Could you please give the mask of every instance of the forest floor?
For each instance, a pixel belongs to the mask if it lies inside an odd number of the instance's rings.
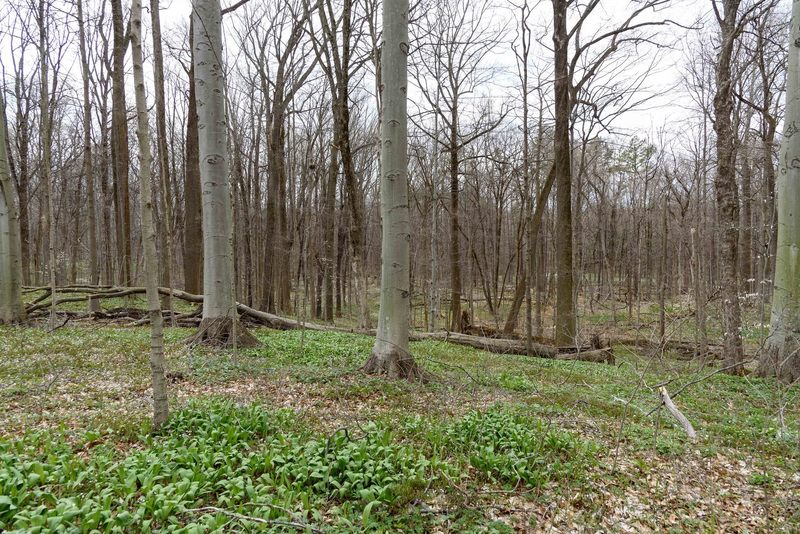
[[[166,332],[172,418],[166,429],[151,434],[147,327],[125,328],[90,324],[56,330],[0,327],[0,531],[42,532],[63,529],[141,532],[167,530],[186,532],[272,530],[278,532],[646,532],[650,531],[791,532],[800,531],[800,391],[764,379],[726,376],[715,367],[644,354],[616,345],[616,366],[492,354],[440,342],[413,343],[412,352],[433,378],[427,385],[388,381],[358,372],[370,353],[372,339],[353,334],[254,329],[263,345],[234,353],[190,348],[182,342],[190,330],[169,328]],[[657,385],[666,384],[675,402],[699,432],[693,443],[665,411],[658,409]]]

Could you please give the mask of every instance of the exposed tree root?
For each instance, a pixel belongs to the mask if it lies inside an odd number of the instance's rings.
[[[362,369],[365,374],[384,375],[390,379],[401,379],[413,382],[427,383],[431,377],[416,362],[410,354],[405,354],[395,348],[391,348],[385,351],[378,351],[374,350]]]
[[[186,343],[192,345],[201,345],[219,348],[235,348],[254,347],[260,344],[258,340],[243,326],[237,318],[223,317],[225,318],[206,318],[202,320],[198,329],[197,333],[187,339]]]

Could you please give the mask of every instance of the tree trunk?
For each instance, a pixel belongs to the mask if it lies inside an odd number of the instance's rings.
[[[157,140],[158,152],[159,184],[163,211],[161,215],[162,227],[160,232],[162,261],[160,262],[162,283],[167,287],[172,287],[173,244],[172,225],[172,196],[170,192],[170,178],[169,157],[167,145],[166,110],[164,84],[164,66],[161,36],[159,0],[150,0],[153,48],[153,58]],[[172,309],[171,296],[167,295],[163,300],[164,309]]]
[[[335,261],[335,216],[336,190],[338,171],[338,147],[332,144],[331,149],[327,180],[323,187],[324,194],[322,224],[323,249],[322,272],[324,284],[323,299],[323,319],[329,322],[334,322],[334,283]]]
[[[198,333],[193,337],[192,342],[236,347],[257,345],[257,340],[240,325],[236,314],[232,208],[228,165],[227,124],[225,109],[225,89],[223,60],[222,18],[219,0],[196,0],[193,15],[193,57],[198,117],[200,168],[203,198],[202,217],[204,252],[204,294],[203,317]]]
[[[777,208],[778,226],[777,251],[772,304],[771,331],[761,355],[757,373],[762,376],[774,376],[785,383],[792,383],[800,379],[800,257],[800,215],[797,211],[800,206],[800,167],[797,163],[800,159],[800,79],[800,2],[794,1],[792,9],[791,31],[789,45],[784,135],[781,143],[780,164],[777,182]]]
[[[85,26],[83,16],[83,0],[76,1],[78,23],[83,95],[83,171],[87,184],[87,196],[89,251],[89,275],[88,280],[90,284],[99,284],[99,274],[96,219],[96,209],[95,186],[92,157],[91,124],[91,108],[89,74],[89,67],[87,55]],[[90,300],[90,306],[97,302]]]
[[[752,264],[753,238],[752,195],[752,169],[749,152],[745,147],[741,160],[742,187],[740,233],[741,240],[739,253],[740,275],[746,293],[752,293],[755,289],[755,283]],[[747,133],[743,144],[747,145]],[[749,125],[749,120],[745,123]]]
[[[22,280],[21,245],[19,227],[19,220],[15,204],[15,198],[8,157],[5,109],[5,101],[0,93],[0,323],[16,323],[25,319],[25,310],[21,296]]]
[[[153,198],[151,186],[151,168],[152,160],[150,146],[148,116],[143,68],[141,0],[133,0],[131,11],[131,35],[135,93],[140,166],[139,179],[142,228],[142,241],[144,252],[144,267],[151,336],[150,364],[153,395],[153,428],[158,429],[167,421],[169,409],[164,364],[163,318],[160,305],[158,285],[158,266],[156,244],[156,236],[153,213]]]
[[[458,151],[457,122],[457,112],[454,106],[451,125],[449,154],[450,158],[450,284],[451,288],[450,305],[450,330],[454,332],[461,332],[462,328],[461,295],[462,290],[460,252],[459,219],[459,191],[458,168],[459,164]]]
[[[200,166],[198,142],[198,127],[197,104],[195,88],[195,75],[194,60],[193,58],[189,70],[189,90],[185,146],[186,158],[184,177],[184,220],[183,255],[184,289],[191,293],[199,293],[203,285],[203,241],[202,214],[202,188],[200,176]],[[193,56],[193,23],[193,16],[190,25],[190,46]]]
[[[32,284],[30,266],[30,218],[29,214],[30,190],[29,152],[30,148],[30,132],[29,111],[32,107],[29,96],[30,86],[21,79],[15,86],[15,97],[17,104],[16,124],[18,164],[17,181],[17,192],[19,204],[19,226],[21,249],[22,278],[25,284]],[[6,145],[10,164],[11,160],[10,139],[6,138]],[[19,78],[24,78],[21,68]],[[6,131],[8,131],[8,125],[4,124]]]
[[[121,284],[131,285],[131,260],[132,254],[130,204],[128,179],[129,171],[129,155],[124,70],[127,41],[126,30],[124,26],[121,0],[111,0],[113,33],[112,112],[112,164],[115,196],[118,257],[120,264],[119,274]]]
[[[556,201],[557,220],[556,225],[557,300],[556,307],[556,344],[574,344],[577,330],[573,290],[573,254],[570,143],[569,125],[570,105],[568,59],[568,48],[569,44],[566,26],[567,0],[553,0],[554,20],[553,36],[555,65],[554,76],[555,108],[554,152],[554,171],[557,190]]]
[[[41,166],[41,178],[45,186],[46,217],[48,238],[49,279],[52,298],[55,303],[57,281],[56,276],[57,270],[55,214],[53,184],[51,164],[51,131],[50,98],[49,91],[47,47],[48,47],[46,9],[44,0],[40,0],[37,19],[39,27],[40,94],[40,111],[41,153],[42,157]],[[50,310],[49,327],[52,331],[56,326],[56,308],[54,303]]]
[[[731,74],[731,62],[735,45],[739,0],[725,0],[723,5],[725,18],[720,20],[721,41],[716,68],[716,92],[714,98],[714,127],[717,138],[717,171],[715,179],[716,198],[721,229],[721,252],[722,270],[720,283],[723,302],[724,356],[725,364],[731,374],[742,374],[743,351],[740,328],[741,318],[739,299],[738,244],[739,207],[738,190],[734,166],[735,158],[735,137],[732,123],[733,97]]]
[[[410,225],[408,199],[407,107],[408,5],[408,0],[385,0],[383,6],[383,43],[381,61],[383,88],[381,116],[381,190],[382,246],[381,295],[376,341],[371,355],[364,367],[364,372],[372,374],[386,374],[389,378],[420,379],[424,377],[409,350]]]

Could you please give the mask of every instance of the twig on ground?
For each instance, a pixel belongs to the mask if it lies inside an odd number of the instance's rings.
[[[209,506],[199,508],[185,509],[184,513],[219,513],[235,519],[249,521],[261,524],[283,526],[290,527],[304,531],[309,529],[313,532],[322,534],[322,530],[307,523],[303,522],[272,519],[267,519],[244,515],[221,508]]]

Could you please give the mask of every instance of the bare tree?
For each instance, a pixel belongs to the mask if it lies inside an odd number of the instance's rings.
[[[129,179],[129,156],[127,114],[125,83],[125,57],[128,46],[129,36],[124,24],[121,0],[111,0],[113,33],[112,57],[113,61],[112,82],[112,166],[114,181],[115,219],[117,244],[120,253],[118,257],[120,282],[124,285],[130,285],[132,280],[131,264],[132,260],[132,248]]]
[[[414,64],[416,82],[420,88],[425,104],[441,123],[446,135],[431,134],[426,128],[419,127],[437,143],[448,156],[450,236],[449,257],[450,281],[450,330],[458,332],[462,331],[462,277],[461,238],[463,231],[461,227],[459,202],[461,183],[459,178],[463,149],[494,130],[502,123],[509,111],[505,105],[497,114],[479,113],[480,120],[469,121],[465,103],[472,93],[491,81],[494,70],[484,65],[484,61],[504,35],[504,28],[495,26],[489,14],[490,4],[483,0],[458,0],[439,3],[424,14],[426,34],[419,39],[417,59]]]
[[[199,293],[203,287],[204,243],[202,215],[202,188],[200,172],[199,136],[198,125],[194,51],[194,17],[191,17],[189,42],[191,57],[188,73],[189,82],[185,139],[184,190],[184,212],[183,255],[184,287],[188,292]]]
[[[159,263],[161,267],[161,279],[168,288],[172,289],[173,241],[172,223],[173,211],[173,201],[170,193],[171,185],[166,119],[166,107],[164,83],[164,64],[162,44],[159,0],[150,0],[153,49],[154,90],[156,114],[156,124],[158,155],[159,187],[162,206],[160,240],[160,248],[164,259]],[[171,309],[171,295],[167,293],[164,297],[164,305],[165,309]]]
[[[89,239],[89,282],[96,285],[99,281],[98,249],[97,242],[96,207],[95,182],[92,155],[92,141],[91,137],[92,117],[90,91],[90,79],[85,26],[82,0],[76,0],[76,15],[78,22],[80,58],[81,62],[83,109],[83,171],[87,184],[87,203],[88,215],[87,219]],[[98,301],[90,298],[90,306],[94,312],[99,305]]]
[[[225,82],[223,64],[222,16],[219,0],[197,0],[193,12],[193,57],[198,116],[200,170],[203,192],[202,222],[204,243],[204,289],[203,318],[198,332],[192,339],[196,342],[227,346],[251,346],[257,344],[257,340],[239,324],[236,305],[233,245],[233,218],[228,166],[227,123],[225,108]]]
[[[137,135],[139,147],[139,178],[142,227],[142,239],[144,251],[144,265],[151,336],[150,368],[153,393],[153,426],[156,430],[166,423],[169,411],[164,365],[163,319],[160,305],[158,285],[158,266],[153,201],[151,164],[152,160],[150,145],[148,111],[146,99],[142,47],[142,11],[141,0],[133,0],[131,11],[131,40],[137,119]]]
[[[741,315],[739,299],[739,277],[738,248],[740,216],[739,195],[735,172],[736,150],[736,139],[732,118],[734,104],[731,65],[736,40],[743,27],[740,12],[740,0],[723,0],[721,13],[716,0],[711,1],[720,30],[720,44],[716,65],[716,92],[714,96],[714,128],[716,135],[717,165],[715,186],[722,236],[722,277],[724,337],[723,342],[725,363],[731,373],[742,374],[743,349],[741,335]]]
[[[797,256],[800,244],[800,167],[800,55],[800,3],[796,1],[792,3],[791,33],[790,31],[786,97],[786,110],[777,185],[777,251],[772,306],[771,331],[759,363],[758,374],[765,376],[774,376],[787,383],[793,383],[800,379],[800,267]]]
[[[21,290],[22,286],[21,247],[19,232],[19,221],[14,189],[9,166],[9,158],[7,148],[7,134],[4,97],[0,93],[0,323],[12,323],[19,322],[25,319],[25,309],[23,305]]]
[[[381,273],[381,298],[376,339],[372,354],[364,367],[364,372],[386,374],[389,378],[420,379],[422,374],[409,350],[410,246],[411,239],[408,200],[407,89],[407,59],[409,50],[408,31],[408,0],[385,0],[383,6],[383,41],[381,57],[382,84],[381,161],[382,264]]]
[[[56,244],[56,229],[54,196],[51,146],[52,124],[50,86],[49,77],[49,59],[48,54],[49,44],[47,29],[50,23],[49,16],[50,3],[46,0],[40,0],[35,16],[38,29],[38,43],[40,78],[40,127],[41,179],[44,183],[47,212],[49,280],[51,298],[51,303],[49,319],[49,329],[56,329],[57,258],[55,250]],[[54,87],[56,82],[54,78]]]

